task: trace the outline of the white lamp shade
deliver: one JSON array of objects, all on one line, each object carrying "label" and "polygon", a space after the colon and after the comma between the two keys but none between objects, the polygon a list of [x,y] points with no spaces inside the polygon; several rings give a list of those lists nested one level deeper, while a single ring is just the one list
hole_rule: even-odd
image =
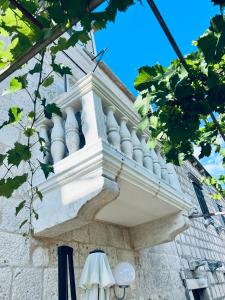
[{"label": "white lamp shade", "polygon": [[130,285],[135,279],[135,270],[133,266],[130,263],[126,262],[120,262],[115,268],[113,272],[114,277],[117,285],[122,286],[130,286]]}]

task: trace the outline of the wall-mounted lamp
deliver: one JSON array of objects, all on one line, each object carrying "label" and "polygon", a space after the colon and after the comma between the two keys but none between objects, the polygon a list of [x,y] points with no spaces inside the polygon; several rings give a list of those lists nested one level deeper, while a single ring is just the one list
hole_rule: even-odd
[{"label": "wall-mounted lamp", "polygon": [[[131,283],[135,280],[135,270],[133,266],[130,263],[126,262],[120,262],[115,268],[113,272],[116,284],[113,287],[115,298],[118,300],[123,300],[125,297],[126,293],[126,289],[130,287]],[[122,296],[118,296],[116,293],[116,287],[118,287],[121,289],[123,289],[123,294]]]}]

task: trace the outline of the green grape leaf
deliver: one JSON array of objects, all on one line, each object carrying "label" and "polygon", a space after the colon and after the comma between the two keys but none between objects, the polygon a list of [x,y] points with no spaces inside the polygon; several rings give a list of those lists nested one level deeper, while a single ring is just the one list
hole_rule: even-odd
[{"label": "green grape leaf", "polygon": [[33,209],[32,208],[32,212],[36,220],[40,219],[39,218],[39,216],[37,212]]},{"label": "green grape leaf", "polygon": [[20,230],[28,221],[28,219],[26,219],[22,222],[21,223],[19,227]]},{"label": "green grape leaf", "polygon": [[214,5],[218,5],[225,6],[225,0],[211,0],[211,3],[212,1]]},{"label": "green grape leaf", "polygon": [[10,88],[8,90],[4,90],[2,94],[2,95],[6,95],[7,94],[16,92],[26,87],[27,85],[27,75],[22,76],[16,77],[11,79],[10,84]]},{"label": "green grape leaf", "polygon": [[46,179],[49,177],[50,173],[54,173],[54,169],[52,165],[50,164],[43,163],[39,161],[40,166],[42,171],[43,171],[44,174]]},{"label": "green grape leaf", "polygon": [[62,64],[51,63],[53,64],[51,65],[53,69],[53,71],[61,75],[61,76],[68,75],[72,75],[71,68],[67,67],[69,66],[65,66]]},{"label": "green grape leaf", "polygon": [[32,112],[29,112],[28,116],[28,120],[31,121],[35,116],[35,115],[34,111],[30,111]]},{"label": "green grape leaf", "polygon": [[29,137],[33,136],[35,132],[35,128],[27,127],[24,131],[24,135],[28,137]]},{"label": "green grape leaf", "polygon": [[0,166],[3,164],[4,160],[5,159],[7,155],[0,154]]},{"label": "green grape leaf", "polygon": [[36,194],[41,201],[43,200],[43,195],[39,189],[38,188],[37,186],[35,189]]},{"label": "green grape leaf", "polygon": [[147,144],[147,145],[150,149],[154,149],[157,143],[157,139],[151,137],[148,141]]},{"label": "green grape leaf", "polygon": [[34,67],[32,67],[34,68],[30,70],[29,73],[32,75],[36,73],[40,73],[42,69],[41,63],[36,63]]},{"label": "green grape leaf", "polygon": [[216,59],[215,52],[216,54],[216,48],[218,40],[214,33],[210,31],[208,31],[200,37],[197,42],[197,45],[202,52],[203,52],[205,59],[207,63],[214,62]]},{"label": "green grape leaf", "polygon": [[0,181],[0,196],[5,196],[3,197],[9,198],[12,196],[13,192],[26,182],[28,177],[28,174],[24,174],[22,175],[16,176],[12,178],[2,179]]},{"label": "green grape leaf", "polygon": [[61,117],[62,117],[62,113],[60,109],[55,103],[51,103],[51,104],[44,105],[44,114],[46,118],[51,119],[53,114],[55,114]]},{"label": "green grape leaf", "polygon": [[19,213],[24,207],[26,203],[26,200],[23,200],[23,202],[22,200],[16,208],[16,211],[15,213],[16,217]]},{"label": "green grape leaf", "polygon": [[0,130],[1,129],[5,126],[10,124],[14,124],[19,122],[21,119],[23,114],[23,110],[21,108],[17,107],[11,107],[8,112],[8,120],[3,122],[0,126]]},{"label": "green grape leaf", "polygon": [[21,162],[24,161],[28,161],[31,157],[31,152],[28,146],[26,145],[24,145],[18,142],[17,141],[14,145],[14,148],[11,149],[7,151],[8,157],[8,163],[14,165],[18,167]]},{"label": "green grape leaf", "polygon": [[46,88],[52,84],[53,84],[54,80],[54,76],[52,75],[50,76],[44,80],[43,85],[45,88]]},{"label": "green grape leaf", "polygon": [[165,68],[162,66],[158,64],[157,65],[150,67],[149,66],[145,66],[139,69],[139,73],[136,79],[135,78],[134,86],[137,90],[150,89],[153,84],[161,79],[165,71]]}]

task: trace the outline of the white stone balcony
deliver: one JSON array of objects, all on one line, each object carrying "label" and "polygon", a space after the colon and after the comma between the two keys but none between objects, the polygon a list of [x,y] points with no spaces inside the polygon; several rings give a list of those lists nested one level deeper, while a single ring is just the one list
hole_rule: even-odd
[{"label": "white stone balcony", "polygon": [[185,199],[182,193],[176,172],[172,164],[167,164],[160,153],[159,146],[154,150],[148,151],[146,144],[146,136],[136,129],[140,119],[133,108],[132,102],[114,82],[108,81],[106,85],[100,76],[90,73],[77,82],[70,92],[65,93],[53,101],[60,105],[64,118],[54,115],[52,121],[40,120],[41,134],[48,143],[51,154],[46,159],[53,161],[55,173],[46,180],[40,180],[39,188],[44,194],[44,201],[38,204],[40,219],[34,223],[35,235],[40,236],[55,236],[62,233],[82,226],[95,220],[121,225],[129,228],[135,249],[171,240],[180,232],[187,228],[187,221],[182,212],[190,207],[190,203]]}]

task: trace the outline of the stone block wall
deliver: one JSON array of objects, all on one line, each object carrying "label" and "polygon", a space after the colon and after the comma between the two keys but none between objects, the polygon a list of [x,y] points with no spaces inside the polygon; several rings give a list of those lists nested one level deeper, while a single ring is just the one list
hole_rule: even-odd
[{"label": "stone block wall", "polygon": [[[137,274],[136,282],[128,291],[126,300],[188,300],[193,299],[191,292],[186,290],[183,283],[182,274],[188,279],[203,276],[207,276],[210,295],[210,299],[225,299],[225,266],[212,273],[207,266],[200,267],[197,274],[190,271],[189,262],[194,259],[225,260],[224,234],[218,235],[214,227],[210,226],[206,229],[203,224],[203,220],[193,220],[190,229],[177,236],[175,241],[135,252],[131,247],[129,232],[126,228],[95,222],[77,230],[73,230],[54,239],[33,239],[22,236],[18,231],[19,225],[26,216],[22,213],[15,217],[15,208],[21,200],[24,191],[20,190],[10,199],[0,198],[0,300],[58,300],[57,289],[57,247],[64,244],[73,247],[76,278],[78,283],[80,274],[89,251],[98,248],[102,249],[107,253],[112,269],[119,261],[129,261],[135,266]],[[188,163],[181,168],[177,168],[183,192],[190,197],[194,206],[200,207],[188,175],[189,171],[196,176],[200,175],[192,165]],[[9,145],[22,138],[20,132],[16,129],[9,128],[0,135],[0,147],[1,153],[7,150]],[[7,107],[17,104],[19,98],[10,97],[1,99],[1,112],[0,121],[7,113]],[[209,191],[207,187],[204,187],[204,192],[210,211],[216,210],[215,203],[207,195]],[[83,299],[82,291],[78,290],[78,299]],[[21,101],[27,108],[27,99],[23,97]],[[219,217],[216,222],[220,224]]]},{"label": "stone block wall", "polygon": [[[191,220],[191,227],[177,236],[174,242],[160,245],[143,250],[137,254],[138,260],[137,268],[138,272],[138,284],[143,296],[147,300],[151,299],[178,300],[194,300],[193,294],[191,290],[185,287],[183,280],[203,278],[207,278],[208,285],[207,292],[210,299],[225,300],[225,237],[224,233],[218,234],[213,226],[205,227],[203,223],[204,218]],[[200,206],[191,181],[188,175],[190,172],[200,180],[201,175],[191,163],[187,162],[184,166],[177,168],[182,189],[186,196],[191,199],[193,205],[201,212]],[[210,261],[215,260],[222,261],[224,265],[213,273],[209,269],[208,264],[198,268],[196,272],[190,270],[189,262],[194,260],[205,259]],[[217,211],[215,201],[210,198],[210,193],[214,193],[209,187],[203,186],[203,192],[210,212]],[[215,225],[223,225],[220,217],[214,217]],[[224,201],[219,203],[225,207]]]},{"label": "stone block wall", "polygon": [[139,289],[142,293],[145,300],[181,300],[186,299],[185,295],[185,291],[180,275],[181,266],[181,262],[179,257],[177,253],[176,244],[173,242],[168,243],[141,250],[137,255],[138,259],[137,272],[137,276]]},{"label": "stone block wall", "polygon": [[[218,234],[215,229],[215,227],[211,225],[206,228],[203,223],[204,218],[200,218],[191,220],[191,227],[176,237],[176,242],[177,248],[181,261],[182,270],[187,278],[207,277],[209,288],[209,292],[211,299],[225,299],[225,236],[224,233]],[[187,174],[190,172],[200,180],[201,175],[191,163],[187,162],[182,168],[177,168],[180,178],[182,187],[184,192],[189,194],[192,200],[193,206],[197,207],[201,213],[201,210],[192,184]],[[211,272],[207,264],[197,269],[197,272],[191,272],[189,266],[188,262],[192,260],[197,260],[199,259],[205,259],[211,261],[213,260],[222,261],[224,264],[221,268],[218,268],[215,272]],[[210,194],[214,192],[211,188],[203,185],[203,193],[210,212],[218,211],[215,201],[210,198]],[[224,225],[220,217],[214,217],[215,225]],[[225,203],[221,201],[219,203],[225,207]]]},{"label": "stone block wall", "polygon": [[[130,246],[130,241],[128,231],[121,227],[99,223],[95,222],[78,230],[69,232],[54,239],[33,239],[25,237],[18,233],[10,231],[14,226],[13,216],[9,216],[11,221],[5,221],[1,218],[0,230],[0,300],[58,300],[57,287],[58,282],[57,265],[57,247],[64,244],[73,247],[74,251],[74,260],[75,272],[78,296],[78,299],[83,299],[83,293],[78,287],[79,277],[85,261],[90,251],[96,249],[101,249],[105,251],[107,255],[112,268],[122,261],[128,261],[134,265],[136,260],[135,255]],[[138,289],[134,283],[127,295],[127,299],[145,299],[139,296]],[[9,231],[5,229],[7,224]],[[8,206],[5,201],[4,206]]]},{"label": "stone block wall", "polygon": [[[124,261],[128,261],[135,265],[135,254],[131,248],[129,234],[127,229],[116,226],[103,224],[95,222],[78,230],[72,230],[54,239],[41,239],[24,237],[19,230],[19,225],[26,217],[26,212],[21,212],[15,218],[15,208],[21,201],[25,194],[27,188],[21,188],[13,194],[12,198],[8,199],[0,197],[0,300],[54,300],[58,299],[57,287],[58,283],[57,264],[57,247],[64,244],[71,246],[74,250],[74,260],[77,285],[78,299],[83,299],[82,291],[78,287],[79,277],[89,251],[96,249],[103,249],[107,255],[112,268],[119,262]],[[0,97],[0,123],[7,118],[8,108],[15,105],[22,106],[28,111],[31,109],[26,95],[22,92],[15,95]],[[9,149],[16,141],[22,142],[22,135],[16,126],[6,128],[0,132],[0,152],[3,153]],[[127,299],[138,300],[143,300],[135,283],[128,292]],[[47,98],[52,99],[54,95],[60,92],[56,86]],[[7,81],[1,84],[1,92],[9,86]],[[0,176],[4,175],[4,171],[0,170]],[[31,86],[35,82],[28,82]]]}]

